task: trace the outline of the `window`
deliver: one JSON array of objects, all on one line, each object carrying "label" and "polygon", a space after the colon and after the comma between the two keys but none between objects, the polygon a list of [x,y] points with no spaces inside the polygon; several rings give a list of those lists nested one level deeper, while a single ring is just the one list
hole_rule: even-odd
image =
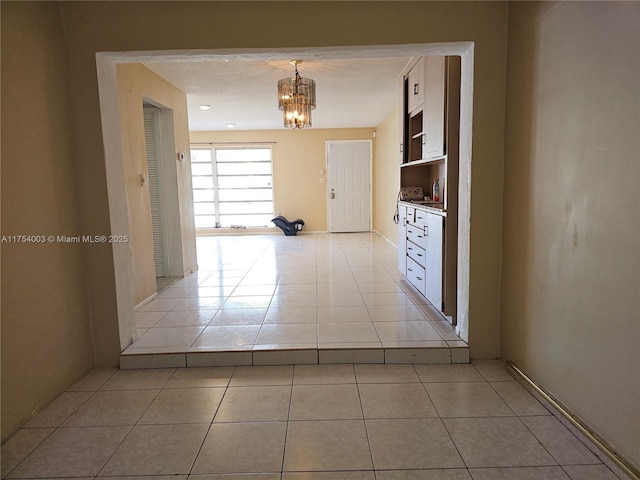
[{"label": "window", "polygon": [[192,146],[191,153],[192,182],[194,202],[195,225],[197,229],[243,226],[248,227],[261,227],[270,226],[274,214],[273,202],[271,148],[255,148],[203,147]]}]

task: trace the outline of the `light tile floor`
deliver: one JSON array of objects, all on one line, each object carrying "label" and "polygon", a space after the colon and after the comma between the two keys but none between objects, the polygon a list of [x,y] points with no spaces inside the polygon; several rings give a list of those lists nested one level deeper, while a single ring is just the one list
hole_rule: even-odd
[{"label": "light tile floor", "polygon": [[44,409],[2,446],[2,478],[160,480],[521,480],[616,480],[616,476],[541,404],[506,373],[500,361],[482,361],[458,365],[382,365],[360,364],[216,367],[136,370],[94,369]]},{"label": "light tile floor", "polygon": [[[186,366],[185,354],[192,354],[193,364],[204,365],[208,361],[201,354],[199,364],[193,354],[209,352],[236,352],[229,362],[236,364],[277,363],[372,362],[403,363],[468,363],[468,347],[455,333],[453,328],[398,272],[396,249],[376,233],[352,234],[303,234],[291,237],[280,235],[258,235],[197,237],[199,270],[163,289],[156,299],[139,308],[135,315],[139,338],[124,351],[122,367]],[[146,364],[152,354],[182,354],[174,357],[150,358],[165,364]],[[287,351],[289,355],[273,355],[278,351]]]}]

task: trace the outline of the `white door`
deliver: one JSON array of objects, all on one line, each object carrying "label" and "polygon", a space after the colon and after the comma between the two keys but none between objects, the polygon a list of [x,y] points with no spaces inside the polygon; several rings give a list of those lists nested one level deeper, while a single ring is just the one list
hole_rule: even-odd
[{"label": "white door", "polygon": [[371,203],[371,140],[359,141],[328,142],[328,192],[329,232],[359,232],[370,231]]},{"label": "white door", "polygon": [[155,267],[156,277],[164,277],[169,276],[166,261],[166,256],[165,233],[163,211],[163,189],[160,144],[158,136],[158,112],[156,108],[145,107],[144,112],[145,141],[146,145],[147,163],[147,169],[149,189]]}]

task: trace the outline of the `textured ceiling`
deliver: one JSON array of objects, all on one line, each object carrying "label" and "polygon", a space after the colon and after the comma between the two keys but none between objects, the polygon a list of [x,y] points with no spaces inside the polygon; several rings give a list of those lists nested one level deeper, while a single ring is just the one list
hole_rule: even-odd
[{"label": "textured ceiling", "polygon": [[[237,130],[283,129],[282,114],[277,107],[277,83],[279,79],[293,76],[294,67],[284,60],[253,61],[236,59],[200,62],[144,63],[150,69],[186,93],[188,102],[190,131],[224,130],[227,122],[234,123]],[[312,115],[313,128],[348,128],[376,126],[384,119],[398,102],[399,88],[399,75],[410,57],[388,57],[384,58],[317,59],[302,62],[298,67],[300,76],[314,78],[317,86],[317,106]],[[210,105],[211,109],[204,111],[198,108],[202,104]]]}]

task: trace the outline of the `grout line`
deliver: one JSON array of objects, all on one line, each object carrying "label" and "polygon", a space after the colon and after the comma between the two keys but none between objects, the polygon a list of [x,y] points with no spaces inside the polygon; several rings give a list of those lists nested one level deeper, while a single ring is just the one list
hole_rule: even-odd
[{"label": "grout line", "polygon": [[[237,367],[233,367],[233,370],[230,375],[226,385],[222,396],[216,408],[208,427],[206,432],[195,456],[192,464],[187,475],[187,479],[192,473],[194,468],[200,454],[208,437],[214,422],[216,416],[218,412],[227,393],[231,379],[235,373]],[[213,388],[219,388],[218,386]]]},{"label": "grout line", "polygon": [[291,419],[291,408],[293,397],[293,392],[295,372],[296,367],[294,364],[292,371],[291,383],[290,387],[289,398],[289,402],[287,416],[285,431],[285,435],[283,447],[281,468],[280,471],[280,475],[283,476],[284,474],[284,469],[286,453],[288,437],[289,435],[289,427]]},{"label": "grout line", "polygon": [[[160,388],[156,389],[132,389],[110,390],[100,390],[107,392],[112,392],[116,391],[120,392],[127,391],[148,391],[157,390],[157,392],[142,413],[137,419],[133,425],[117,425],[118,426],[124,426],[129,427],[129,430],[109,456],[108,458],[100,468],[95,476],[100,476],[100,475],[131,434],[136,427],[139,426],[139,422],[158,397],[170,379],[175,373],[176,369],[174,367],[172,374],[168,377]],[[110,425],[107,427],[115,427],[116,425]]]},{"label": "grout line", "polygon": [[[360,389],[360,384],[357,380],[357,375],[356,377],[356,382],[355,386],[358,393],[358,399],[360,404],[360,408],[362,415],[362,419],[368,446],[372,469],[375,472],[376,469],[375,466],[371,444],[370,438],[368,430],[367,421],[364,411],[364,408],[362,404],[362,399]],[[354,368],[354,375],[355,373],[355,366]]]}]

